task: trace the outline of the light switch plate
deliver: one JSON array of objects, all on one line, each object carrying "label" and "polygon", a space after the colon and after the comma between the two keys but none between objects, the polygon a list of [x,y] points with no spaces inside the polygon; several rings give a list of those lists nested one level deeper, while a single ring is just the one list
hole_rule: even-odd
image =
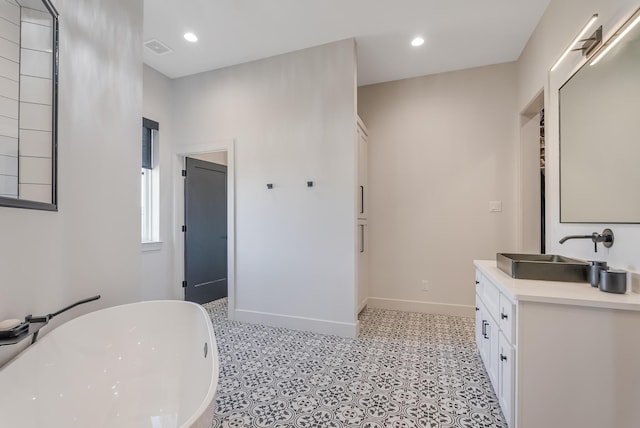
[{"label": "light switch plate", "polygon": [[501,212],[502,210],[502,202],[500,201],[489,201],[489,211],[492,212]]}]

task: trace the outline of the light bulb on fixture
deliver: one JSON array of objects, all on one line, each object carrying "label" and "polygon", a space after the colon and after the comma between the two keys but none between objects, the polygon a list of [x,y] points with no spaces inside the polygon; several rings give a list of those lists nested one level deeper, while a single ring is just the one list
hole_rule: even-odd
[{"label": "light bulb on fixture", "polygon": [[188,32],[184,34],[185,41],[186,40],[193,43],[198,41],[198,38],[194,33]]},{"label": "light bulb on fixture", "polygon": [[554,71],[564,59],[572,50],[576,44],[580,41],[591,27],[598,19],[598,15],[594,14],[585,25],[581,31],[567,48],[560,58],[559,58],[551,68],[550,71]]},{"label": "light bulb on fixture", "polygon": [[424,44],[424,40],[423,38],[418,36],[419,37],[415,37],[411,42],[411,45],[415,47],[418,47]]}]

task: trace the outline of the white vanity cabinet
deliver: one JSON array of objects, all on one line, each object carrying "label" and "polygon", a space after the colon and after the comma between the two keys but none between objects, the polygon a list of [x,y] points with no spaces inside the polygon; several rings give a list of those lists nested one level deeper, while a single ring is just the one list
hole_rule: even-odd
[{"label": "white vanity cabinet", "polygon": [[640,293],[630,293],[625,295],[604,293],[586,283],[570,283],[514,279],[497,269],[495,261],[476,261],[476,339],[478,350],[497,396],[505,418],[510,428],[640,428],[640,314]]},{"label": "white vanity cabinet", "polygon": [[514,389],[513,362],[515,355],[514,339],[512,335],[513,329],[512,323],[515,319],[515,306],[500,290],[495,284],[479,271],[476,271],[476,342],[478,350],[487,371],[490,380],[499,400],[505,418],[510,427],[514,427],[512,418],[513,394]]},{"label": "white vanity cabinet", "polygon": [[368,274],[369,266],[369,233],[367,216],[369,203],[368,196],[368,150],[367,129],[362,121],[358,116],[357,125],[357,132],[358,158],[357,169],[358,173],[357,204],[357,226],[358,230],[357,235],[357,267],[358,271],[356,309],[356,314],[360,313],[367,304],[369,293],[369,278]]}]

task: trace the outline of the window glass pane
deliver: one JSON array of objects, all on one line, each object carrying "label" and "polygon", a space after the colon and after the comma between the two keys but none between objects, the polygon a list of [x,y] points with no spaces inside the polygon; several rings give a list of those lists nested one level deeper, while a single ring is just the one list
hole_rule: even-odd
[{"label": "window glass pane", "polygon": [[142,242],[148,242],[153,240],[152,219],[152,174],[150,169],[142,169],[141,190],[141,202],[142,224]]},{"label": "window glass pane", "polygon": [[142,158],[141,181],[141,234],[142,242],[151,242],[159,240],[159,220],[158,216],[159,206],[159,176],[158,167],[159,163],[157,145],[157,134],[159,127],[158,123],[149,119],[143,118],[142,129]]},{"label": "window glass pane", "polygon": [[153,159],[152,152],[152,129],[142,126],[142,168],[151,169],[153,168],[153,164],[152,159]]}]

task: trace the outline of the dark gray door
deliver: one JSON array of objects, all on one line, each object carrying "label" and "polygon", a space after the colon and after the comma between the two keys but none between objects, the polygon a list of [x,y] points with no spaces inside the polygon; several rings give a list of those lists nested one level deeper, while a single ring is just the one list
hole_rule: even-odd
[{"label": "dark gray door", "polygon": [[185,278],[186,282],[185,293],[185,300],[200,303],[204,303],[219,299],[227,296],[227,167],[225,166],[191,158],[186,158],[185,201]]}]

